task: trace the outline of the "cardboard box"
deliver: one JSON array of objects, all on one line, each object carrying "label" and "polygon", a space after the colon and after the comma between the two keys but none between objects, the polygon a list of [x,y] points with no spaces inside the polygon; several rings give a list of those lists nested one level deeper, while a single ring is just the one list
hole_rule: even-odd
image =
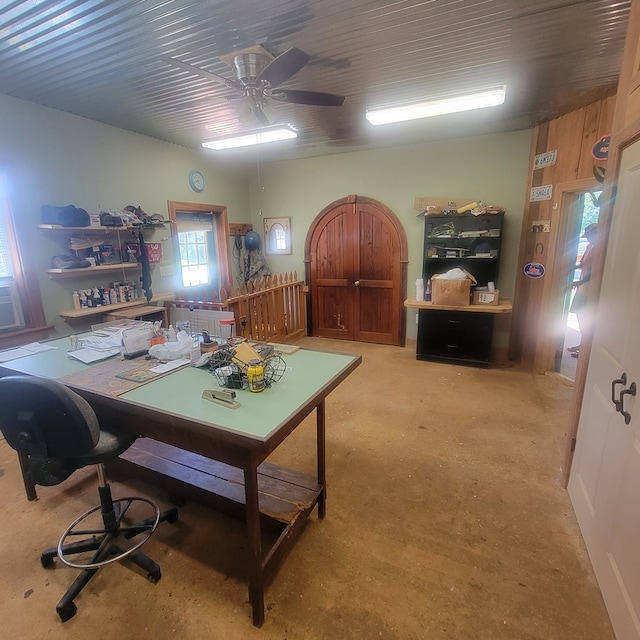
[{"label": "cardboard box", "polygon": [[476,199],[462,198],[446,198],[424,197],[416,197],[414,200],[414,210],[420,211],[420,212],[435,213],[436,209],[440,209],[439,214],[444,210],[456,210],[476,202]]},{"label": "cardboard box", "polygon": [[473,305],[497,305],[499,301],[499,291],[497,290],[491,292],[487,290],[475,290],[473,293]]},{"label": "cardboard box", "polygon": [[439,278],[435,276],[431,279],[432,289],[432,303],[435,305],[466,306],[470,306],[470,289],[472,282],[470,279],[455,279],[457,280]]}]

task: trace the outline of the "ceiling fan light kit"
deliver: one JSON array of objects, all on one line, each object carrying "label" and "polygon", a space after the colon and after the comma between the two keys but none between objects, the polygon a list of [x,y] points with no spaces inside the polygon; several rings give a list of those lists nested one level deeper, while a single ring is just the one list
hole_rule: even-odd
[{"label": "ceiling fan light kit", "polygon": [[504,103],[506,92],[506,85],[465,94],[447,97],[416,103],[390,107],[367,109],[365,117],[373,125],[381,125],[460,112],[487,107],[498,106]]},{"label": "ceiling fan light kit", "polygon": [[215,150],[222,150],[234,148],[279,141],[296,138],[297,134],[296,130],[289,125],[274,125],[259,129],[221,136],[209,140],[205,140],[202,144],[203,147]]}]

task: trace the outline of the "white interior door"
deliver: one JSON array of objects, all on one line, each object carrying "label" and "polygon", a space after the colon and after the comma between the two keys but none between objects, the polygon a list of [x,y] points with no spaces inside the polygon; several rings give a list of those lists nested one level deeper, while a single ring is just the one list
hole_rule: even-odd
[{"label": "white interior door", "polygon": [[[623,151],[621,167],[593,343],[589,365],[569,485],[569,491],[593,566],[618,640],[640,639],[640,408],[635,410],[636,399],[629,393],[624,394],[622,407],[628,414],[628,424],[612,399],[618,400],[623,389],[629,391],[633,382],[640,385],[640,141]],[[611,384],[626,375],[626,384]]]}]

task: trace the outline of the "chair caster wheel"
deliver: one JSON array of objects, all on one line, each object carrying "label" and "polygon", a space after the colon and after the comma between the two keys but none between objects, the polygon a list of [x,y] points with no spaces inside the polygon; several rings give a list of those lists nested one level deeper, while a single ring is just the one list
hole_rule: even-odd
[{"label": "chair caster wheel", "polygon": [[65,622],[69,620],[76,614],[77,610],[77,606],[72,602],[67,605],[63,607],[57,609],[57,612],[62,622]]},{"label": "chair caster wheel", "polygon": [[156,572],[147,574],[147,580],[153,584],[157,584],[161,578],[161,571],[159,570]]},{"label": "chair caster wheel", "polygon": [[178,510],[176,509],[172,509],[168,512],[166,520],[168,523],[173,524],[178,521],[179,515]]},{"label": "chair caster wheel", "polygon": [[41,565],[45,568],[49,568],[53,566],[54,562],[54,558],[50,556],[42,554],[41,559]]}]

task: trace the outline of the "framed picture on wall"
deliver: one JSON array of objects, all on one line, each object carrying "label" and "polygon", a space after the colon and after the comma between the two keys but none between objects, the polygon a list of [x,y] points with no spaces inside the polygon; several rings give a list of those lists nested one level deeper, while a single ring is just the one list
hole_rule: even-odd
[{"label": "framed picture on wall", "polygon": [[273,218],[264,218],[265,253],[268,255],[286,255],[292,253],[291,242],[291,217],[275,217]]}]

